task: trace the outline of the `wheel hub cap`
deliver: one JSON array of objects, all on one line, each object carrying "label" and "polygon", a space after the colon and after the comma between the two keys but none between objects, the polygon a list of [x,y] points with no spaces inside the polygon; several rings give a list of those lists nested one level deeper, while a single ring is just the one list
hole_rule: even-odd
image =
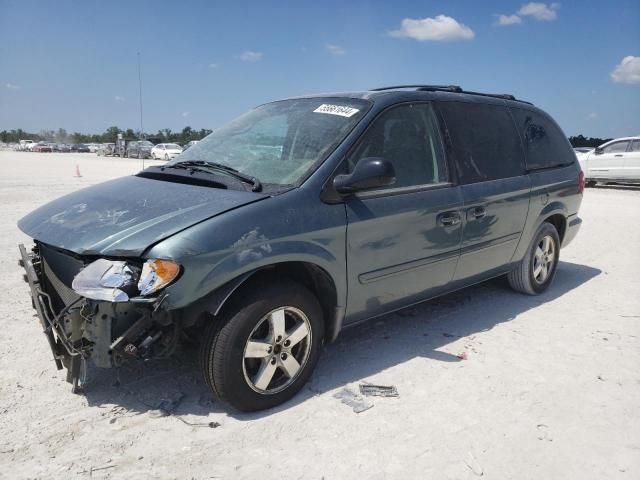
[{"label": "wheel hub cap", "polygon": [[282,307],[270,312],[261,319],[251,333],[245,345],[243,356],[243,372],[247,383],[254,391],[264,394],[275,394],[287,388],[298,376],[306,364],[309,354],[312,340],[310,323],[306,315],[296,307]]},{"label": "wheel hub cap", "polygon": [[555,240],[551,236],[547,235],[542,238],[537,245],[534,252],[533,263],[533,276],[535,281],[539,284],[544,283],[550,276],[553,270],[555,260],[556,252]]}]

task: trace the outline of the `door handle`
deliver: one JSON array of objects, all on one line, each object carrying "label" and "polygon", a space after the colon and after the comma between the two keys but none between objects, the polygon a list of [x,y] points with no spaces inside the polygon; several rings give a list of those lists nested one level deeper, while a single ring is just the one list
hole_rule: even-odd
[{"label": "door handle", "polygon": [[615,154],[614,157],[623,157],[623,154]]},{"label": "door handle", "polygon": [[450,211],[442,213],[437,216],[437,220],[440,225],[447,226],[451,226],[459,224],[461,221],[461,217],[458,211]]},{"label": "door handle", "polygon": [[470,220],[483,218],[486,214],[486,209],[481,206],[477,206],[479,207],[474,207],[469,209],[467,212],[467,219]]}]

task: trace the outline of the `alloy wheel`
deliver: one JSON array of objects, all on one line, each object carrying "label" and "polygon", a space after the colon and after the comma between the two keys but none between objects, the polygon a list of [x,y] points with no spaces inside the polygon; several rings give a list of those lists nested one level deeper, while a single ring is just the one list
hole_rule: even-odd
[{"label": "alloy wheel", "polygon": [[555,241],[550,235],[546,235],[538,243],[534,252],[533,263],[533,277],[538,284],[544,283],[549,277],[553,270],[556,253]]},{"label": "alloy wheel", "polygon": [[262,394],[274,394],[282,391],[291,385],[303,370],[307,362],[312,344],[312,335],[310,322],[306,315],[299,309],[288,306],[271,311],[260,320],[249,336],[244,348],[243,359],[243,369],[245,380],[251,389]]}]

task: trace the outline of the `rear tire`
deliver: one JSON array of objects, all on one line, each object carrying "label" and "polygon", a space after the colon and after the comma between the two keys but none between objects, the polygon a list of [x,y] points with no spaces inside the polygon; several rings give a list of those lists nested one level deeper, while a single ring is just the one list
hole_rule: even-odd
[{"label": "rear tire", "polygon": [[315,296],[304,287],[290,280],[270,285],[262,285],[237,298],[218,321],[210,323],[206,328],[200,351],[200,363],[205,380],[213,394],[222,401],[242,411],[255,411],[270,408],[289,400],[301,389],[310,377],[318,359],[324,336],[324,326],[321,307]]},{"label": "rear tire", "polygon": [[585,186],[591,188],[591,187],[595,187],[597,183],[596,181],[586,181],[585,184]]},{"label": "rear tire", "polygon": [[544,222],[536,232],[524,258],[516,268],[510,272],[507,277],[510,285],[515,291],[531,295],[538,295],[545,291],[554,279],[559,260],[560,241],[556,228],[550,223]]}]

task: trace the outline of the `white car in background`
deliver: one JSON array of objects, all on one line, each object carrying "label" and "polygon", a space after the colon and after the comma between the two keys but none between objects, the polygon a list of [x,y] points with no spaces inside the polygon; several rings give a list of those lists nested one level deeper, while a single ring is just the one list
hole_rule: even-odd
[{"label": "white car in background", "polygon": [[588,186],[592,186],[599,182],[606,183],[640,183],[640,136],[614,139],[577,158],[585,175],[585,179]]},{"label": "white car in background", "polygon": [[162,143],[158,144],[151,149],[151,158],[158,160],[169,160],[180,154],[183,151],[182,147],[177,144],[173,143]]},{"label": "white car in background", "polygon": [[576,147],[574,148],[573,149],[575,154],[579,161],[580,160],[584,158],[588,155],[588,154],[594,150],[592,147]]}]

